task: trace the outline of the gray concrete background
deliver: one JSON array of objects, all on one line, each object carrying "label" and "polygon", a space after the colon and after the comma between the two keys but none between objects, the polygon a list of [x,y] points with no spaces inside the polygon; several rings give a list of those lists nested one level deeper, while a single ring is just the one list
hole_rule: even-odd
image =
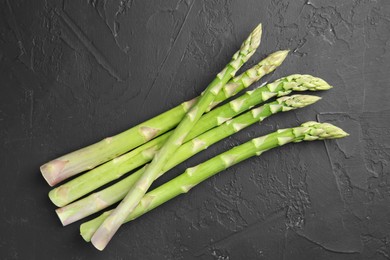
[{"label": "gray concrete background", "polygon": [[[385,0],[371,1],[281,1],[275,0],[253,1],[116,1],[52,1],[2,0],[0,4],[0,143],[0,259],[390,259],[390,101],[390,2]],[[307,120],[327,121],[342,127],[352,135],[342,140],[290,145],[264,153],[261,157],[250,159],[206,181],[184,196],[175,199],[122,228],[104,251],[100,253],[79,237],[79,223],[62,228],[47,195],[49,188],[39,173],[39,166],[49,160],[124,130],[199,94],[230,58],[258,22],[263,22],[263,40],[260,48],[244,68],[256,63],[268,54],[279,49],[291,49],[291,53],[278,71],[264,79],[269,81],[294,73],[306,73],[321,77],[335,87],[330,91],[318,93],[324,99],[308,108],[274,116],[214,146],[171,171],[153,185],[161,184],[191,166],[244,141],[279,128],[295,126]]]}]

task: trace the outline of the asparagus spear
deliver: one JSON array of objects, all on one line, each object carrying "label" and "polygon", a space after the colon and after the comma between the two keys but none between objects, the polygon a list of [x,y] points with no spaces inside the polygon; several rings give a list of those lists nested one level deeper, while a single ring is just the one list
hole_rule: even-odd
[{"label": "asparagus spear", "polygon": [[[127,222],[133,220],[177,196],[181,194],[186,193],[195,186],[214,175],[248,158],[258,155],[273,148],[278,147],[293,142],[308,141],[341,138],[349,135],[343,131],[343,130],[333,125],[326,123],[319,123],[311,121],[305,123],[298,127],[282,129],[267,135],[253,139],[250,141],[235,147],[228,151],[214,157],[194,167],[189,168],[182,174],[168,182],[149,192],[145,195],[135,209],[125,220]],[[110,214],[113,211],[107,211],[98,217],[81,225],[80,232],[85,241],[89,242],[91,238],[98,228]]]},{"label": "asparagus spear", "polygon": [[[164,167],[162,172],[164,173],[199,152],[205,149],[211,145],[257,122],[261,121],[275,113],[287,111],[307,106],[321,99],[317,96],[303,95],[292,95],[294,96],[281,97],[274,101],[253,109],[237,117],[226,122],[220,126],[209,131],[182,145]],[[57,209],[56,212],[63,225],[67,225],[101,210],[119,201],[124,197],[135,182],[144,172],[144,167],[123,180],[103,190],[92,194],[87,197],[61,208]]]},{"label": "asparagus spear", "polygon": [[[105,184],[118,178],[124,174],[150,161],[171,133],[172,132],[168,132],[131,151],[128,153],[112,160],[86,173],[50,191],[49,197],[54,204],[60,207],[64,206]],[[203,115],[184,140],[186,142],[233,117],[262,102],[274,96],[283,96],[288,94],[292,91],[299,91],[310,90],[312,91],[328,89],[332,87],[321,79],[308,75],[302,75],[297,74],[282,78],[264,86],[248,92],[236,99],[211,111],[210,113]]]},{"label": "asparagus spear", "polygon": [[128,215],[132,212],[144,195],[152,183],[161,173],[163,166],[181,145],[191,129],[214,100],[223,87],[235,74],[242,65],[249,59],[260,44],[261,30],[260,24],[249,36],[244,42],[238,52],[233,56],[231,61],[227,65],[216,77],[205,90],[201,96],[175,129],[161,148],[155,155],[151,163],[146,168],[143,174],[130,190],[126,196],[118,206],[96,231],[91,240],[92,244],[99,250],[103,250]]}]

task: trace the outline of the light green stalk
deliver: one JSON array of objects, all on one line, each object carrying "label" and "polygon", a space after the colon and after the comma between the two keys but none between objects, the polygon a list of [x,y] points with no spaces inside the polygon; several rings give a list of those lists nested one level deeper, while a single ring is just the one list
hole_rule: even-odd
[{"label": "light green stalk", "polygon": [[287,56],[289,52],[288,50],[280,50],[282,51],[277,51],[271,54],[254,66],[238,76],[235,77],[231,80],[223,87],[221,91],[207,109],[207,112],[213,108],[220,103],[233,96],[254,83],[258,81],[264,76],[274,71],[278,67],[280,66]]},{"label": "light green stalk", "polygon": [[[133,220],[177,196],[181,194],[186,193],[195,186],[214,175],[248,158],[260,155],[264,152],[276,147],[284,145],[288,143],[295,142],[329,139],[341,138],[349,135],[341,129],[333,125],[327,123],[307,122],[298,127],[279,130],[275,132],[252,140],[214,157],[194,167],[189,168],[182,174],[168,182],[149,192],[145,195],[135,209],[125,220],[127,222]],[[101,224],[105,221],[112,211],[107,211],[100,216],[92,220],[82,224],[80,227],[80,232],[85,241],[89,242],[91,238]]]},{"label": "light green stalk", "polygon": [[[162,174],[184,161],[215,143],[257,122],[261,121],[275,113],[287,111],[307,106],[321,99],[317,96],[303,95],[292,95],[294,96],[281,97],[274,101],[253,109],[237,117],[227,121],[218,127],[212,129],[184,144],[177,150],[175,154],[164,167]],[[56,210],[56,212],[63,225],[67,225],[101,210],[123,199],[133,185],[144,172],[144,167],[126,178],[115,184],[102,190],[92,194],[82,199]],[[252,95],[255,94],[253,90]]]},{"label": "light green stalk", "polygon": [[[131,151],[104,164],[62,185],[50,191],[49,197],[55,205],[62,207],[106,184],[122,176],[126,173],[149,162],[167,139],[172,132],[168,132]],[[184,140],[186,142],[245,111],[275,96],[280,97],[288,94],[292,91],[303,91],[310,90],[312,91],[328,89],[332,87],[321,79],[308,75],[302,75],[297,74],[282,78],[264,86],[248,92],[236,99],[228,103],[213,110],[207,114],[203,115]]]},{"label": "light green stalk", "polygon": [[122,224],[126,217],[132,212],[144,195],[154,180],[161,174],[163,167],[171,156],[173,156],[176,150],[182,145],[184,140],[192,128],[211,104],[222,88],[235,74],[238,70],[253,54],[259,45],[261,36],[261,25],[259,25],[244,42],[238,52],[234,55],[232,59],[227,65],[216,77],[202,93],[201,96],[175,129],[161,148],[155,155],[151,163],[146,168],[144,172],[137,182],[132,187],[127,195],[109,217],[105,220],[92,237],[91,242],[98,250],[103,250],[116,232]]},{"label": "light green stalk", "polygon": [[[180,105],[172,109],[119,134],[106,139],[102,141],[60,157],[41,166],[41,171],[43,176],[51,187],[68,178],[86,170],[89,170],[130,150],[168,131],[176,126],[196,101],[197,97]],[[265,75],[270,73],[276,69],[283,62],[289,52],[284,50],[273,53],[245,72],[229,81],[222,89],[213,102],[208,108],[207,112],[215,106],[228,98],[233,96],[251,84],[257,81]]]}]

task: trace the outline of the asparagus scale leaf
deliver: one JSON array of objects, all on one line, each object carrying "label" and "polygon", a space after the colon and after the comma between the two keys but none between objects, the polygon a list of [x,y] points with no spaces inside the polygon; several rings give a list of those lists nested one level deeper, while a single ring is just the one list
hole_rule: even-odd
[{"label": "asparagus scale leaf", "polygon": [[[253,109],[239,116],[227,121],[218,127],[214,128],[191,140],[182,145],[164,167],[162,173],[167,171],[213,144],[241,130],[274,114],[304,107],[314,103],[320,99],[320,97],[308,95],[294,95],[292,96],[281,97],[274,101]],[[97,212],[123,199],[130,189],[143,173],[146,168],[142,168],[119,182],[100,191],[94,193],[82,199],[56,210],[56,212],[63,225],[67,225],[87,216]],[[255,95],[254,90],[251,95]]]},{"label": "asparagus scale leaf", "polygon": [[[125,218],[126,222],[133,220],[166,202],[181,194],[186,193],[195,186],[214,175],[240,162],[256,155],[259,156],[264,152],[277,147],[290,143],[295,142],[342,138],[349,135],[341,129],[329,123],[321,123],[310,121],[297,127],[285,129],[281,129],[267,135],[253,139],[241,145],[237,146],[198,165],[187,169],[184,173],[151,191],[145,194],[140,202],[132,213]],[[113,211],[107,211],[98,217],[85,223],[80,226],[80,234],[88,243],[98,228],[110,215]]]},{"label": "asparagus scale leaf", "polygon": [[[126,173],[149,162],[167,139],[172,132],[168,132],[135,149],[100,166],[50,191],[49,197],[55,205],[62,207],[70,203],[102,186],[122,176]],[[290,76],[279,79],[274,82],[248,92],[228,103],[213,110],[207,114],[203,115],[184,140],[186,142],[193,139],[199,135],[219,125],[254,106],[255,106],[275,96],[280,97],[288,94],[292,91],[303,91],[308,90],[313,91],[329,89],[332,87],[321,79],[308,75],[295,74]]]},{"label": "asparagus scale leaf", "polygon": [[261,33],[261,25],[259,25],[242,44],[240,50],[234,54],[232,59],[203,92],[201,96],[175,129],[161,148],[155,155],[151,163],[146,167],[145,171],[137,182],[133,186],[125,197],[118,206],[102,224],[92,237],[91,242],[98,250],[103,250],[116,232],[122,224],[126,217],[132,212],[155,179],[160,175],[164,165],[168,160],[182,144],[191,129],[196,123],[202,115],[212,103],[222,88],[235,74],[239,69],[254,53],[260,43]]}]

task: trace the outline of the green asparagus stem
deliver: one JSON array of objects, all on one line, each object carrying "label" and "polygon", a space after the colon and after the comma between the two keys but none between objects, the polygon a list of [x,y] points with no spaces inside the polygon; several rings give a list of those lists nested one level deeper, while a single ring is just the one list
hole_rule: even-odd
[{"label": "green asparagus stem", "polygon": [[[195,103],[197,98],[195,98],[180,105],[162,114],[140,124],[124,132],[110,138],[68,154],[47,163],[40,168],[43,176],[51,187],[62,181],[83,171],[92,169],[92,168],[116,157],[148,141],[153,138],[162,134],[176,126],[184,116],[191,106]],[[279,51],[273,53],[245,72],[229,81],[224,87],[207,110],[208,111],[221,102],[234,95],[266,75],[274,71],[283,62],[289,52],[287,50]]]},{"label": "green asparagus stem", "polygon": [[[186,193],[195,186],[214,175],[248,158],[258,155],[273,148],[278,147],[293,142],[308,141],[341,138],[349,135],[343,131],[343,130],[333,125],[327,123],[307,122],[298,127],[282,129],[267,135],[253,139],[228,151],[214,157],[194,167],[189,168],[182,174],[168,182],[149,192],[145,195],[132,213],[126,217],[125,222],[133,220],[177,196],[181,194]],[[92,220],[82,224],[80,227],[80,232],[85,241],[90,242],[91,238],[101,224],[105,221],[112,211],[107,211],[100,216]]]},{"label": "green asparagus stem", "polygon": [[146,168],[143,174],[130,190],[126,196],[118,206],[103,223],[94,234],[91,240],[92,244],[99,250],[103,250],[116,232],[122,224],[126,217],[132,212],[144,195],[154,180],[158,177],[167,161],[183,143],[184,140],[192,128],[211,104],[222,88],[235,74],[242,65],[249,59],[260,44],[261,32],[261,25],[259,25],[244,42],[239,50],[228,64],[216,77],[205,90],[201,96],[175,129],[161,148],[155,155],[151,163]]},{"label": "green asparagus stem", "polygon": [[235,77],[226,84],[222,89],[222,90],[216,97],[210,106],[205,110],[208,112],[217,105],[230,97],[234,96],[234,95],[258,81],[265,75],[270,73],[276,69],[284,61],[288,54],[290,50],[281,50],[273,53],[266,58],[261,61],[256,65],[246,71],[240,75]]},{"label": "green asparagus stem", "polygon": [[[221,125],[201,135],[182,145],[164,167],[162,173],[164,173],[189,158],[217,142],[257,122],[261,121],[275,113],[287,111],[307,106],[314,103],[320,99],[319,97],[307,95],[294,95],[280,98],[275,101],[253,109],[237,117],[227,121]],[[64,207],[57,209],[56,212],[61,221],[64,226],[97,212],[123,199],[133,185],[144,172],[144,167],[123,180],[105,189],[88,196]],[[254,95],[256,90],[250,94]]]},{"label": "green asparagus stem", "polygon": [[[62,207],[89,193],[105,184],[122,176],[126,173],[150,161],[171,133],[172,132],[168,132],[131,151],[104,164],[62,185],[50,191],[49,197],[55,205]],[[308,75],[302,75],[297,74],[282,78],[264,86],[248,92],[236,99],[228,103],[213,110],[207,114],[203,115],[184,140],[186,142],[245,111],[252,107],[257,105],[275,96],[280,97],[288,94],[292,91],[303,91],[310,90],[312,91],[328,89],[332,87],[321,79]]]}]

